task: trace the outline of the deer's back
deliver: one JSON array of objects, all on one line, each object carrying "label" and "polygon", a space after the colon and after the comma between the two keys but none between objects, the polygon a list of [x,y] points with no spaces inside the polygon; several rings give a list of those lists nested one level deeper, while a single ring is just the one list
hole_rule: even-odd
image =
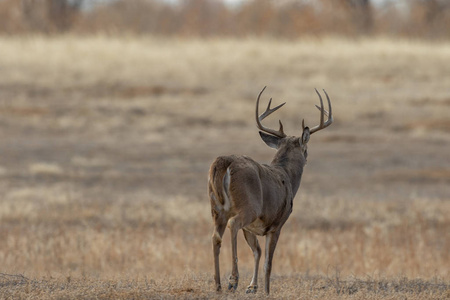
[{"label": "deer's back", "polygon": [[224,215],[228,218],[235,215],[240,214],[247,216],[251,224],[248,229],[256,234],[263,235],[269,230],[282,225],[289,215],[292,205],[289,200],[288,190],[285,186],[284,174],[269,166],[259,164],[252,159],[246,156],[238,156],[232,155],[218,157],[211,166],[209,176],[209,191],[213,215],[215,214]]}]

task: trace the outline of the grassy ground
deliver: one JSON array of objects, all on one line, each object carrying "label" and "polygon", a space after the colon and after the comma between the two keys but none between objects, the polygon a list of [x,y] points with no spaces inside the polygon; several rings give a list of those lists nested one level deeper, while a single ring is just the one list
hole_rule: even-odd
[{"label": "grassy ground", "polygon": [[[450,161],[447,156],[450,143],[450,73],[447,66],[450,59],[450,44],[384,40],[311,39],[294,42],[267,40],[172,40],[126,37],[120,38],[63,36],[56,38],[0,38],[0,222],[0,297],[45,298],[241,298],[250,279],[253,258],[241,235],[238,242],[241,282],[236,295],[213,292],[210,208],[206,193],[206,179],[209,165],[216,156],[224,154],[246,154],[262,162],[269,162],[274,153],[260,141],[253,119],[255,98],[263,86],[268,85],[264,101],[273,96],[275,103],[287,101],[287,105],[267,124],[275,126],[278,117],[282,119],[288,134],[299,135],[302,117],[311,126],[319,123],[314,88],[325,88],[332,98],[336,123],[310,140],[308,161],[292,215],[282,232],[274,258],[272,296],[278,298],[427,299],[450,298]],[[229,236],[226,232],[221,256],[223,281],[228,277],[231,265]]]}]

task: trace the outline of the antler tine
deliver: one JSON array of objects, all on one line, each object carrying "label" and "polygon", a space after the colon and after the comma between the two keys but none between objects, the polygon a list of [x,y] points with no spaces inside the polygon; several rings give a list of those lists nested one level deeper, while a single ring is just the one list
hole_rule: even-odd
[{"label": "antler tine", "polygon": [[261,121],[266,117],[284,105],[286,103],[283,103],[279,105],[272,109],[270,107],[272,100],[272,98],[270,98],[268,105],[265,112],[259,116],[260,121]]},{"label": "antler tine", "polygon": [[[333,122],[332,110],[330,98],[329,97],[325,90],[323,90],[327,98],[328,106],[329,111],[326,111],[323,106],[323,101],[321,96],[319,92],[315,89],[315,90],[319,97],[320,103],[320,108],[318,105],[314,105],[320,110],[321,114],[320,119],[320,123],[319,125],[312,128],[311,127],[310,134],[311,134],[327,127]],[[324,122],[324,115],[328,116],[327,117],[327,121]]]},{"label": "antler tine", "polygon": [[259,104],[260,98],[266,87],[264,87],[259,94],[257,98],[256,107],[256,117],[257,127],[261,130],[276,136],[281,137],[281,138],[286,136],[286,135],[283,130],[283,126],[280,120],[279,121],[280,127],[278,131],[268,128],[264,127],[261,123],[262,120],[271,114],[275,111],[282,107],[285,103],[283,103],[271,109],[270,106],[272,101],[272,97],[269,101],[269,103],[264,113],[262,113],[259,117]]},{"label": "antler tine", "polygon": [[324,115],[323,110],[324,110],[323,106],[323,102],[322,98],[320,94],[317,90],[316,88],[315,90],[319,97],[321,109],[320,123],[320,127],[323,127],[324,123]]},{"label": "antler tine", "polygon": [[325,111],[327,113],[328,119],[329,124],[327,126],[333,122],[332,110],[331,103],[330,99],[326,91],[323,88],[323,92],[325,93],[327,99],[329,111],[329,114]]}]

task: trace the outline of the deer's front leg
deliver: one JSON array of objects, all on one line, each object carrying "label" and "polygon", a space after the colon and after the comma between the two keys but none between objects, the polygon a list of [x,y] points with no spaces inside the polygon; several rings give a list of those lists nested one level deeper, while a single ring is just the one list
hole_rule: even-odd
[{"label": "deer's front leg", "polygon": [[252,250],[254,255],[254,261],[255,265],[254,266],[253,276],[250,284],[247,288],[246,294],[247,293],[255,293],[257,292],[258,284],[258,272],[259,264],[261,253],[261,249],[258,242],[256,235],[248,231],[244,230],[244,235],[246,240],[248,244]]},{"label": "deer's front leg", "polygon": [[270,278],[272,266],[272,262],[273,256],[279,236],[280,232],[281,231],[279,231],[272,233],[268,233],[266,237],[265,259],[264,269],[265,275],[265,293],[268,294],[270,293]]},{"label": "deer's front leg", "polygon": [[234,217],[228,220],[228,226],[230,229],[231,235],[232,257],[232,271],[231,275],[229,279],[229,284],[228,289],[234,291],[236,290],[238,286],[239,276],[238,268],[237,245],[237,236],[238,232],[241,227],[236,217]]}]

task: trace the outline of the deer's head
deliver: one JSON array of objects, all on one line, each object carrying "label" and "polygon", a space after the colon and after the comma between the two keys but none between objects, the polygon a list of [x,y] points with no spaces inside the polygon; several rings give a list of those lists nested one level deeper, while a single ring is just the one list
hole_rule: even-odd
[{"label": "deer's head", "polygon": [[[307,144],[312,134],[329,126],[333,122],[332,109],[330,99],[325,90],[324,91],[327,99],[329,111],[326,111],[323,106],[323,101],[321,96],[317,90],[315,90],[320,99],[320,107],[316,105],[320,112],[320,124],[312,128],[305,126],[304,119],[302,121],[302,133],[300,137],[294,136],[288,136],[284,133],[281,121],[279,121],[280,127],[278,131],[273,129],[268,128],[262,125],[261,121],[269,115],[283,106],[285,102],[273,108],[270,107],[271,105],[272,98],[270,99],[265,112],[260,115],[258,114],[260,98],[266,87],[264,87],[258,96],[256,104],[256,120],[257,126],[260,130],[259,133],[262,139],[269,147],[277,149],[277,154],[274,160],[282,162],[283,160],[290,161],[294,158],[299,158],[306,163],[307,153]],[[325,121],[323,116],[327,116],[327,120]]]}]

